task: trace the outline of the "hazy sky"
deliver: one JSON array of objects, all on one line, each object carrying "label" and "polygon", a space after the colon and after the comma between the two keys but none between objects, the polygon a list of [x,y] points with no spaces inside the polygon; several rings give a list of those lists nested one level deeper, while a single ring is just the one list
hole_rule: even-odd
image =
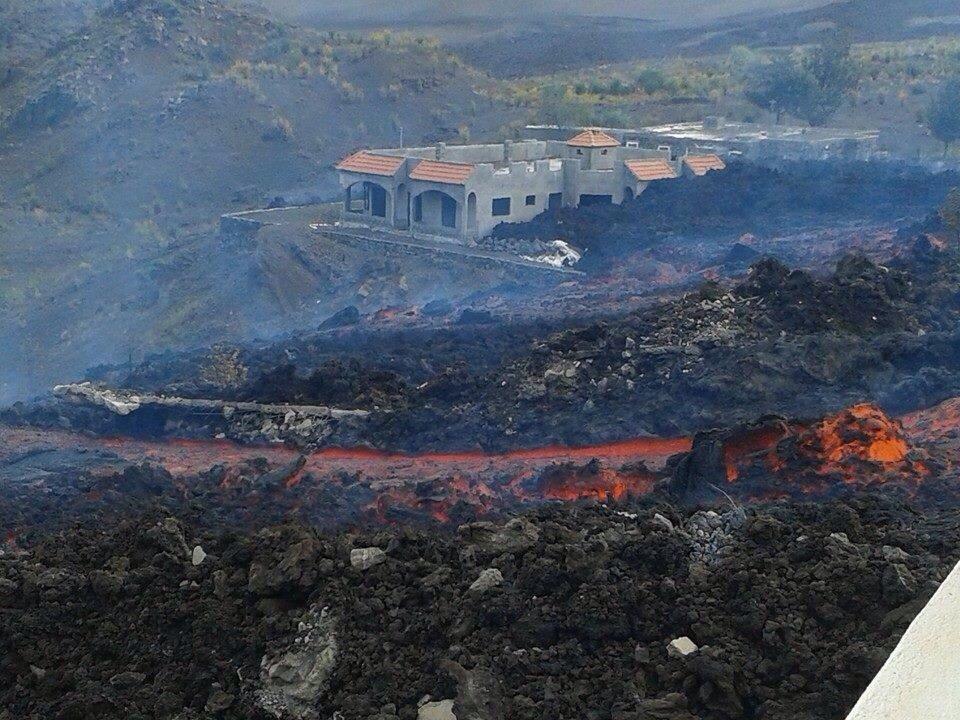
[{"label": "hazy sky", "polygon": [[374,23],[410,19],[433,21],[455,18],[537,15],[593,15],[652,19],[673,24],[698,24],[741,13],[772,12],[810,8],[830,4],[831,0],[525,0],[385,0],[260,0],[260,4],[284,10],[294,15],[308,15],[346,21],[362,20]]}]

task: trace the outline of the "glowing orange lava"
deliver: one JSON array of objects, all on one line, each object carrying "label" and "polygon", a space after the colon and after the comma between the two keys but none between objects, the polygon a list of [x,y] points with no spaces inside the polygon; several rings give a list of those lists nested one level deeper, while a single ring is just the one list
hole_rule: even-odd
[{"label": "glowing orange lava", "polygon": [[778,441],[787,435],[790,429],[786,424],[779,423],[772,425],[765,425],[759,428],[745,432],[731,439],[724,443],[724,463],[728,483],[736,480],[739,474],[738,466],[747,457],[766,451],[768,462],[771,466],[776,466],[775,453],[775,447]]},{"label": "glowing orange lava", "polygon": [[904,461],[909,451],[909,446],[903,435],[902,425],[897,421],[891,419],[875,406],[870,404],[859,404],[821,421],[802,434],[800,443],[812,455],[821,459],[826,470],[832,465],[843,466],[857,460],[879,463],[898,463]]},{"label": "glowing orange lava", "polygon": [[[409,517],[425,517],[444,522],[530,500],[617,500],[650,492],[658,481],[665,478],[667,458],[691,449],[691,438],[637,438],[580,447],[542,446],[499,453],[479,451],[400,453],[363,447],[345,448],[331,447],[308,452],[281,445],[251,446],[224,440],[142,439],[94,436],[62,430],[0,426],[0,461],[46,450],[88,452],[93,461],[84,471],[95,477],[116,477],[132,463],[149,463],[168,470],[175,486],[186,491],[192,482],[208,481],[211,468],[218,488],[237,497],[280,499],[286,496],[291,504],[317,502],[336,509],[338,501],[381,522],[399,522]],[[874,405],[860,404],[808,424],[771,420],[762,425],[724,436],[721,459],[727,482],[744,498],[768,499],[800,493],[827,492],[839,485],[866,487],[890,482],[913,490],[934,473],[954,472],[952,459],[960,449],[960,401],[959,397],[934,408],[905,416],[902,421],[890,418]],[[95,488],[87,500],[96,501],[101,490]]]}]

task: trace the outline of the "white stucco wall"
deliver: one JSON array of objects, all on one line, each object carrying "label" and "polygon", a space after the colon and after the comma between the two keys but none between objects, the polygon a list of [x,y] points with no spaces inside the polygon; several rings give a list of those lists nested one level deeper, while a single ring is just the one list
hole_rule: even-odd
[{"label": "white stucco wall", "polygon": [[957,720],[960,716],[960,565],[957,565],[926,606],[910,625],[896,648],[848,716],[846,720]]}]

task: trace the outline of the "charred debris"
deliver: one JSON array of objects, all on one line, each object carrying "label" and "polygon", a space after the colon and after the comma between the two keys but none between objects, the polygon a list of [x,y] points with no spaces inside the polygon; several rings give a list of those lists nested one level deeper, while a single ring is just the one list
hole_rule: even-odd
[{"label": "charred debris", "polygon": [[[858,255],[844,256],[827,276],[791,269],[772,259],[757,260],[739,282],[707,282],[691,292],[628,313],[584,320],[548,321],[479,313],[467,322],[403,330],[369,330],[361,325],[327,329],[276,343],[154,357],[134,367],[103,368],[89,377],[95,387],[169,399],[131,412],[114,412],[102,402],[15,406],[4,414],[6,420],[108,433],[289,442],[300,447],[361,445],[399,451],[482,449],[492,451],[551,444],[584,445],[644,435],[674,436],[751,421],[765,414],[810,419],[868,399],[894,415],[930,406],[960,392],[960,340],[957,336],[958,247],[951,234],[934,219],[901,231],[900,252],[881,262]],[[301,406],[333,408],[325,417],[306,417]],[[255,412],[256,404],[269,405],[272,412]]]}]

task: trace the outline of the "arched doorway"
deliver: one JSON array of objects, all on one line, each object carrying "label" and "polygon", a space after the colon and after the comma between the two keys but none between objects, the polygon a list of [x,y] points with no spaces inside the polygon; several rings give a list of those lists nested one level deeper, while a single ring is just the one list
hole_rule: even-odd
[{"label": "arched doorway", "polygon": [[428,190],[416,196],[413,201],[413,221],[422,225],[427,228],[431,228],[439,230],[455,230],[458,226],[458,204],[455,198],[441,191],[435,190]]},{"label": "arched doorway", "polygon": [[345,208],[348,213],[386,219],[389,202],[389,192],[381,185],[368,181],[359,181],[347,187],[345,191]]},{"label": "arched doorway", "polygon": [[472,232],[477,231],[477,195],[472,191],[468,196],[467,201],[467,229]]}]

